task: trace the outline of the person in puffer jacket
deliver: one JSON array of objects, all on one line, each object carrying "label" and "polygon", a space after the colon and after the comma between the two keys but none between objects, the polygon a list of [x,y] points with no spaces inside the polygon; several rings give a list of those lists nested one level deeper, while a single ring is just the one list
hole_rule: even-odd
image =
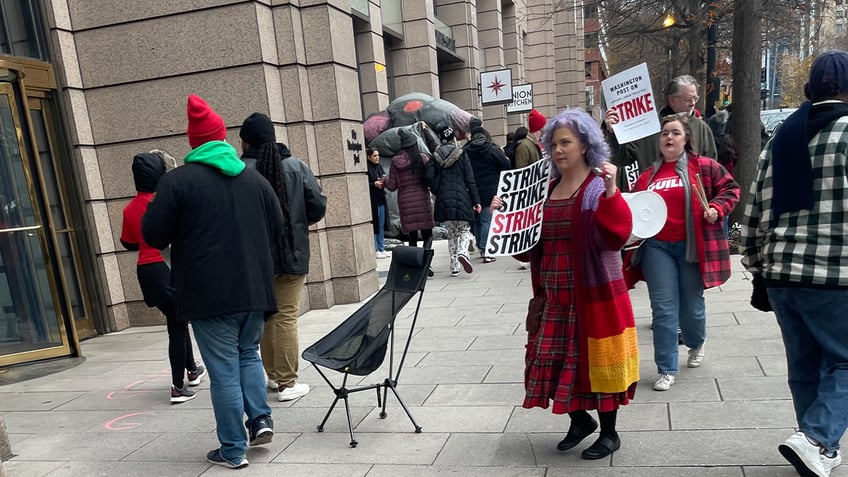
[{"label": "person in puffer jacket", "polygon": [[510,164],[503,150],[492,143],[491,136],[487,130],[482,127],[476,127],[471,134],[471,139],[464,147],[474,173],[474,178],[480,197],[487,198],[482,205],[482,209],[475,217],[472,228],[483,262],[490,263],[495,261],[495,257],[487,256],[485,253],[492,213],[489,208],[491,199],[496,193],[501,171],[511,169]]},{"label": "person in puffer jacket", "polygon": [[433,211],[430,197],[429,184],[432,180],[432,166],[428,155],[420,152],[415,135],[400,131],[402,151],[393,157],[388,175],[383,184],[385,189],[392,192],[397,191],[399,212],[402,232],[409,235],[409,246],[417,246],[419,236],[423,241],[423,246],[428,249],[432,247],[432,230],[435,224],[433,218]]},{"label": "person in puffer jacket", "polygon": [[436,195],[434,216],[437,222],[444,223],[447,230],[450,258],[450,276],[458,276],[460,265],[466,273],[471,273],[473,269],[468,254],[470,235],[470,223],[474,221],[476,213],[481,213],[480,201],[470,161],[465,151],[454,143],[454,131],[449,125],[441,123],[436,126],[437,133],[443,143],[434,152],[435,172],[431,187],[432,192]]}]

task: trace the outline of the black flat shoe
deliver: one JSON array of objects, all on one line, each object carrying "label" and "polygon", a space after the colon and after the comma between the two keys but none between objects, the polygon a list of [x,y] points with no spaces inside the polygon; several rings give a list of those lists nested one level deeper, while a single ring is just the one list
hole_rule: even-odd
[{"label": "black flat shoe", "polygon": [[591,434],[597,429],[598,425],[595,420],[590,418],[591,420],[591,427],[587,428],[581,428],[572,424],[569,429],[564,439],[559,442],[556,448],[561,451],[565,451],[574,447]]},{"label": "black flat shoe", "polygon": [[599,439],[588,448],[581,453],[581,458],[588,460],[597,460],[608,456],[619,449],[621,445],[620,438],[617,436],[613,438],[601,435]]}]

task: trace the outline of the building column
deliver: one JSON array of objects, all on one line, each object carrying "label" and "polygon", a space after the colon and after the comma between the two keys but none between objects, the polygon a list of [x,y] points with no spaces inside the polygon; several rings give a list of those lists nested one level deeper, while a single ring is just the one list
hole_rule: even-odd
[{"label": "building column", "polygon": [[[519,0],[512,4],[503,6],[503,41],[505,66],[509,67],[512,72],[512,79],[514,84],[524,84],[529,83],[525,77],[524,54],[524,38],[526,30],[526,20],[525,7],[523,1]],[[515,113],[507,115],[507,132],[514,132],[519,126],[526,126],[526,114]]]},{"label": "building column", "polygon": [[413,92],[425,93],[437,98],[440,96],[437,54],[436,49],[434,15],[432,7],[432,2],[419,0],[402,0],[401,7],[404,39],[398,42],[391,53],[393,69],[395,95],[398,97]]},{"label": "building column", "polygon": [[[506,68],[504,49],[504,29],[501,0],[478,0],[477,5],[477,25],[479,46],[482,50],[483,64],[483,71],[497,70]],[[507,132],[506,105],[497,105],[495,106],[484,106],[482,117],[485,127],[493,137],[495,143],[501,146],[505,144],[505,136]],[[518,78],[512,75],[512,85],[521,84]]]},{"label": "building column", "polygon": [[[534,108],[538,110],[549,119],[557,111],[555,49],[551,13],[554,9],[554,3],[560,4],[551,0],[526,0],[527,31],[525,39],[525,81],[533,84],[533,92]],[[525,114],[521,125],[527,126],[526,115]]]},{"label": "building column", "polygon": [[312,259],[307,281],[308,299],[312,308],[324,308],[335,304],[361,301],[377,288],[370,205],[363,197],[368,197],[364,142],[361,124],[362,119],[353,22],[348,5],[330,0],[309,2],[309,6],[299,7],[289,4],[274,8],[274,23],[284,28],[277,30],[277,38],[284,117],[279,118],[285,125],[293,152],[306,160],[318,177],[329,202],[325,218],[313,227],[310,242]]},{"label": "building column", "polygon": [[567,6],[562,7],[560,11],[554,14],[553,21],[555,74],[555,112],[566,107],[586,108],[585,93],[584,30],[583,20],[582,1],[570,0],[562,3]]},{"label": "building column", "polygon": [[389,98],[386,68],[386,53],[384,48],[381,9],[379,0],[372,0],[369,4],[369,22],[361,22],[354,21],[354,26],[359,25],[355,33],[356,48],[358,61],[360,84],[362,89],[361,96],[362,109],[365,117],[369,115],[385,109],[390,102]]},{"label": "building column", "polygon": [[471,113],[482,118],[482,108],[479,92],[479,77],[482,64],[481,52],[478,45],[477,16],[476,2],[469,0],[435,0],[438,7],[438,18],[451,28],[455,44],[455,54],[465,60],[461,62],[440,65],[440,75],[442,98]]}]

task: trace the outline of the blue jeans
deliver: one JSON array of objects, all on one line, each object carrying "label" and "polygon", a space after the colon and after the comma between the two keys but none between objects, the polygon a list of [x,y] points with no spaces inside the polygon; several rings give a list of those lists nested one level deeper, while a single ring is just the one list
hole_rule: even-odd
[{"label": "blue jeans", "polygon": [[192,325],[197,343],[209,374],[211,399],[215,415],[221,456],[231,463],[239,463],[244,456],[247,446],[245,426],[242,421],[245,413],[249,416],[246,424],[249,428],[256,418],[271,415],[271,410],[266,401],[265,374],[258,351],[258,346],[264,330],[264,311],[240,313],[193,321]]},{"label": "blue jeans", "polygon": [[377,252],[385,252],[384,240],[385,232],[385,227],[386,205],[377,205],[378,215],[378,227],[379,232],[376,234],[374,234],[375,246]]},{"label": "blue jeans", "polygon": [[472,229],[478,249],[479,249],[481,256],[485,256],[485,250],[492,218],[492,213],[487,206],[481,210],[480,214],[476,214],[474,223],[472,225]]},{"label": "blue jeans", "polygon": [[642,246],[641,268],[647,284],[652,311],[653,324],[654,358],[660,374],[678,374],[678,344],[677,329],[681,329],[684,342],[688,348],[699,348],[706,338],[705,319],[704,286],[699,264],[686,262],[685,257],[685,241],[675,242],[667,242],[649,238]]},{"label": "blue jeans", "polygon": [[818,441],[829,451],[838,449],[840,440],[848,427],[848,289],[776,288],[768,287],[767,292],[781,330],[786,351],[788,370],[788,382],[792,395],[799,429],[810,437]]}]

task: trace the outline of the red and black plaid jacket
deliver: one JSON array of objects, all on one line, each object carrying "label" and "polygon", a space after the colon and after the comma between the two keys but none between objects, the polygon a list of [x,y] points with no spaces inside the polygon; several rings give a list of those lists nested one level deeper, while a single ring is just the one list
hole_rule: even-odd
[{"label": "red and black plaid jacket", "polygon": [[[688,184],[694,229],[694,237],[700,238],[696,243],[698,258],[705,289],[723,284],[730,276],[731,267],[728,242],[724,229],[723,218],[729,216],[740,199],[740,188],[726,169],[713,159],[691,154],[687,158],[687,170],[688,178],[683,178]],[[719,217],[714,224],[710,224],[703,218],[704,211],[691,184],[696,183],[695,174],[699,174],[710,206],[718,211]],[[635,192],[645,190],[653,177],[657,162],[640,175],[634,187]]]}]

